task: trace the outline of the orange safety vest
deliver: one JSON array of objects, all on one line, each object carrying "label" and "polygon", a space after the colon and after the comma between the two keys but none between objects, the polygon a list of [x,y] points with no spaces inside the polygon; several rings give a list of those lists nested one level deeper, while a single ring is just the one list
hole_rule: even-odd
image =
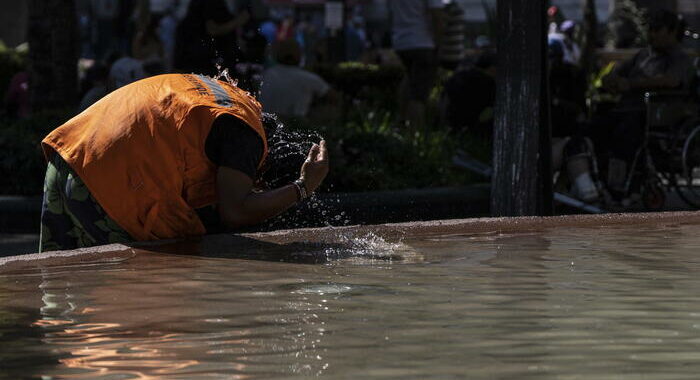
[{"label": "orange safety vest", "polygon": [[123,87],[111,93],[49,134],[41,143],[47,160],[53,151],[59,153],[83,181],[105,212],[136,240],[153,240],[205,234],[205,229],[194,209],[216,203],[216,167],[205,155],[205,142],[215,118],[224,114],[236,116],[259,134],[263,140],[264,150],[261,165],[267,154],[267,143],[261,120],[261,106],[250,94],[234,86],[202,75],[186,74],[167,74],[148,78]]}]

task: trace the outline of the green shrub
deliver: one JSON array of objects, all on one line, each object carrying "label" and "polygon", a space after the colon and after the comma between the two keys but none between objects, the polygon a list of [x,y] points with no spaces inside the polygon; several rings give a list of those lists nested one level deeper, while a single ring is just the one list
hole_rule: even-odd
[{"label": "green shrub", "polygon": [[333,88],[344,94],[346,102],[361,101],[367,103],[376,108],[392,109],[396,101],[397,88],[403,78],[404,72],[403,68],[399,66],[383,66],[372,64],[366,64],[358,62],[346,62],[335,65],[325,65],[314,68],[315,72],[325,79]]},{"label": "green shrub", "polygon": [[41,140],[52,130],[67,120],[70,116],[69,112],[61,110],[59,111],[49,111],[37,114],[29,118],[20,120],[10,120],[6,119],[0,120],[0,172],[0,194],[29,195],[38,195],[42,193],[44,176],[46,165],[40,145]]},{"label": "green shrub", "polygon": [[445,130],[430,130],[418,132],[398,128],[392,123],[393,117],[390,111],[375,111],[356,116],[350,122],[313,126],[299,122],[287,124],[290,129],[315,130],[329,142],[331,170],[324,184],[326,191],[351,192],[464,185],[481,180],[465,170],[457,168],[450,161],[458,148],[464,148],[471,140],[473,146],[483,146],[470,138],[457,138]]},{"label": "green shrub", "polygon": [[13,76],[18,72],[22,70],[26,67],[26,52],[23,51],[6,47],[4,43],[0,40],[0,97],[4,97],[5,91],[6,91]]}]

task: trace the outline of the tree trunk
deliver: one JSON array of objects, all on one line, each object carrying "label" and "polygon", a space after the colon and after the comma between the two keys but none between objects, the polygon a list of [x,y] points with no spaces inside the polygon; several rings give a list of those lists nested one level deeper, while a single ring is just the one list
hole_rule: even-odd
[{"label": "tree trunk", "polygon": [[33,111],[37,111],[54,108],[75,106],[77,98],[77,75],[78,37],[76,19],[75,0],[30,0],[28,35],[30,47],[29,57],[30,71],[31,101]]},{"label": "tree trunk", "polygon": [[552,214],[551,135],[549,124],[546,50],[546,0],[511,0],[498,2],[498,50],[499,58],[494,133],[494,175],[492,183],[491,209],[494,216],[547,215]]}]

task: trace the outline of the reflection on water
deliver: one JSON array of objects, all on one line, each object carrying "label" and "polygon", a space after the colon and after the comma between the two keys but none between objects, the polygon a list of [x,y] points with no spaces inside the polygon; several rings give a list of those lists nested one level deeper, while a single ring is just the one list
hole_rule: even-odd
[{"label": "reflection on water", "polygon": [[390,243],[369,239],[359,245],[358,256],[367,256],[372,245],[382,253],[359,261],[345,254],[324,264],[310,265],[229,258],[143,253],[125,261],[57,267],[0,276],[0,378],[47,377],[75,379],[114,378],[160,379],[229,378],[306,378],[312,376],[371,378],[511,378],[552,379],[607,378],[694,379],[700,371],[700,238],[697,227],[647,228],[609,228],[601,229],[567,229],[511,235],[444,236]]}]

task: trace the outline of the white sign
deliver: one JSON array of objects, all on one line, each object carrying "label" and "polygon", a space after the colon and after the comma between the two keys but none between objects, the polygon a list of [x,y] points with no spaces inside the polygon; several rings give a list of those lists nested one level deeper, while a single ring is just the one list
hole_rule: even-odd
[{"label": "white sign", "polygon": [[332,30],[337,30],[343,28],[343,2],[326,1],[325,6],[325,26]]}]

